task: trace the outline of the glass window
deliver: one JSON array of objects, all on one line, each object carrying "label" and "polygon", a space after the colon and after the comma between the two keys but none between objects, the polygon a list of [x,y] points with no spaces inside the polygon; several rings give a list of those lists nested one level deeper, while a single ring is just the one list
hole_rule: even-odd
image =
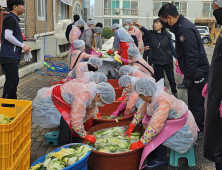
[{"label": "glass window", "polygon": [[202,17],[213,17],[213,12],[212,3],[210,2],[204,2],[203,5]]},{"label": "glass window", "polygon": [[112,24],[118,23],[119,25],[119,19],[112,19]]},{"label": "glass window", "polygon": [[176,2],[174,3],[179,13],[185,16],[187,15],[187,2]]},{"label": "glass window", "polygon": [[67,19],[67,5],[60,0],[58,0],[58,20],[63,20]]},{"label": "glass window", "polygon": [[38,10],[38,19],[41,20],[45,20],[45,0],[38,0],[37,6]]},{"label": "glass window", "polygon": [[138,1],[131,1],[131,9],[135,9],[138,10]]},{"label": "glass window", "polygon": [[171,1],[155,1],[154,3],[153,16],[158,16],[159,9],[164,5],[170,2]]},{"label": "glass window", "polygon": [[104,19],[104,27],[106,27],[110,28],[111,26],[111,19]]}]

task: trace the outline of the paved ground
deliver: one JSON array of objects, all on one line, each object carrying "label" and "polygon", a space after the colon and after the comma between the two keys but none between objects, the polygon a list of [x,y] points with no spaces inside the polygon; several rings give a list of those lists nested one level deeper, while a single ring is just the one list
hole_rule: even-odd
[{"label": "paved ground", "polygon": [[[38,90],[43,87],[47,87],[51,86],[48,83],[50,76],[44,76],[37,73],[33,73],[21,79],[18,88],[18,99],[25,100],[30,100],[32,101],[36,95]],[[52,144],[48,145],[46,145],[45,137],[44,136],[47,132],[52,131],[58,131],[58,129],[45,129],[38,126],[34,124],[32,124],[31,129],[31,137],[32,141],[31,150],[31,163],[32,163],[40,157],[47,153],[51,152],[51,151],[55,150],[56,147]],[[186,170],[190,169],[197,170],[214,170],[214,164],[211,162],[203,158],[203,138],[199,137],[197,141],[197,146],[195,146],[196,167],[189,168],[187,165],[187,160],[182,158],[179,160],[179,164],[177,168],[176,168],[169,166],[168,168],[160,169],[163,170],[171,169]],[[187,91],[185,90],[179,90],[178,88],[178,92],[179,98],[187,103]],[[205,47],[209,61],[211,62],[212,55],[214,49],[206,46]],[[66,58],[54,59],[49,59],[55,63],[60,61],[68,63],[67,62],[67,56]],[[178,76],[175,76],[177,84],[182,82],[182,77]],[[55,77],[51,82],[59,81],[62,77]],[[168,92],[171,93],[169,89],[169,84],[167,80],[166,79],[166,83],[168,88]],[[0,97],[2,94],[3,89],[1,87],[0,92]],[[65,74],[60,74],[63,75],[67,75]]]}]

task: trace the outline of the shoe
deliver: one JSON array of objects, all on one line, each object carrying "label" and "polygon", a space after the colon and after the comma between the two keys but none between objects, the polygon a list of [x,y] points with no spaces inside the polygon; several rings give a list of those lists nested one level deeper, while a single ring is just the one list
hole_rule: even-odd
[{"label": "shoe", "polygon": [[173,95],[177,98],[178,98],[178,94],[177,93],[173,93]]},{"label": "shoe", "polygon": [[182,84],[178,84],[177,88],[180,89],[186,89],[184,85],[184,83],[180,83]]},{"label": "shoe", "polygon": [[167,146],[161,145],[159,146],[153,151],[154,159],[153,159],[148,162],[147,163],[147,169],[155,169],[164,167],[168,166],[168,161],[169,163],[167,156],[167,151],[166,147]]}]

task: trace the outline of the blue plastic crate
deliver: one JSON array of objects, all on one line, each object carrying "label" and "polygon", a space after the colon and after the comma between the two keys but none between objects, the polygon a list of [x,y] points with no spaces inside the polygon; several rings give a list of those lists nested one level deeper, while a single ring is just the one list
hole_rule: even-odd
[{"label": "blue plastic crate", "polygon": [[[68,167],[67,167],[62,170],[87,170],[87,162],[89,158],[89,156],[91,153],[91,151],[89,151],[81,160]],[[44,156],[35,161],[31,166],[32,167],[36,165],[36,164],[43,163],[45,161],[45,157],[48,155],[44,155]],[[61,148],[70,148],[67,146],[79,144],[81,143],[72,143],[74,144],[65,145],[59,148],[54,151],[51,152],[57,152],[61,150]],[[82,145],[84,145],[83,143]]]}]

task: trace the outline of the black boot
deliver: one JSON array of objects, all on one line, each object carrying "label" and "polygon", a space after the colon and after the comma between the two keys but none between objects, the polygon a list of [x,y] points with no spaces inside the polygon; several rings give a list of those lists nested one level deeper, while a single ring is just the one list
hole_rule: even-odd
[{"label": "black boot", "polygon": [[147,162],[147,167],[146,167],[148,170],[155,169],[168,166],[167,150],[166,146],[162,145],[159,146],[152,152],[155,157],[153,157],[155,158]]}]

